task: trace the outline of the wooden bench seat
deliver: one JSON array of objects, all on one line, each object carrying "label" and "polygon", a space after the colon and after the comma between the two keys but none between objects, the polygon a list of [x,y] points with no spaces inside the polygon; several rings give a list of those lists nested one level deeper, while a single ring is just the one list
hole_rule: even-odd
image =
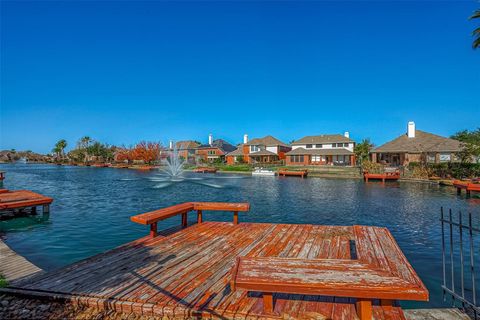
[{"label": "wooden bench seat", "polygon": [[233,211],[233,223],[238,225],[238,212],[244,212],[250,209],[249,203],[234,203],[212,202],[186,202],[157,210],[137,215],[131,217],[131,221],[146,225],[150,225],[150,236],[154,238],[157,234],[157,224],[159,221],[164,220],[177,215],[182,215],[182,226],[187,227],[187,214],[191,211],[197,211],[197,222],[202,224],[203,218],[203,211]]},{"label": "wooden bench seat", "polygon": [[428,291],[406,259],[388,230],[384,228],[353,226],[355,247],[359,259],[308,259],[273,257],[238,257],[232,271],[231,288],[259,292],[263,293],[264,312],[270,313],[274,311],[273,293],[280,293],[357,298],[357,314],[361,320],[372,320],[372,299],[381,299],[382,305],[391,306],[394,300],[413,300],[428,301]]}]

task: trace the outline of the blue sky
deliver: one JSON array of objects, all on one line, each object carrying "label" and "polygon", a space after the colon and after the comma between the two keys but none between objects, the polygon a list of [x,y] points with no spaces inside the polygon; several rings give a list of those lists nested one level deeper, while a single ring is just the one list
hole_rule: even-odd
[{"label": "blue sky", "polygon": [[0,148],[48,152],[59,138],[66,138],[71,147],[83,135],[112,144],[131,144],[140,140],[198,139],[205,143],[210,132],[233,143],[241,142],[244,132],[255,137],[271,134],[287,142],[305,135],[349,132],[355,140],[369,137],[377,146],[403,133],[409,120],[415,120],[419,129],[446,136],[465,128],[480,127],[480,50],[471,50],[471,32],[477,24],[467,19],[480,4],[473,1],[276,2],[161,2],[91,1],[1,2],[1,71]]}]

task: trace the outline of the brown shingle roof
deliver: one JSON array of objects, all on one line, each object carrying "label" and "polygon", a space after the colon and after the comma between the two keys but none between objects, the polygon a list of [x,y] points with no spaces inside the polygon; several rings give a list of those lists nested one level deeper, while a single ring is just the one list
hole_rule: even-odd
[{"label": "brown shingle roof", "polygon": [[249,154],[249,156],[279,156],[275,153],[267,150],[259,150],[261,151],[254,152]]},{"label": "brown shingle roof", "polygon": [[181,150],[190,149],[194,149],[200,146],[201,145],[197,142],[192,140],[189,140],[185,141],[180,141],[176,142],[176,145],[177,149]]},{"label": "brown shingle roof", "polygon": [[353,140],[342,135],[338,134],[333,134],[331,135],[322,135],[310,136],[306,136],[298,140],[293,142],[292,145],[316,144],[317,144],[345,142],[354,142]]},{"label": "brown shingle roof", "polygon": [[281,141],[270,135],[262,138],[256,138],[249,141],[246,145],[256,145],[275,146],[283,146],[288,147],[290,146]]},{"label": "brown shingle roof", "polygon": [[217,139],[213,141],[212,145],[207,144],[201,145],[197,148],[200,149],[204,149],[217,148],[226,153],[234,151],[237,148],[234,146],[222,139]]},{"label": "brown shingle roof", "polygon": [[297,148],[295,149],[290,151],[285,154],[288,155],[350,155],[354,153],[345,148],[323,149],[313,149]]},{"label": "brown shingle roof", "polygon": [[241,144],[237,149],[225,155],[228,156],[238,156],[243,155],[243,144]]},{"label": "brown shingle roof", "polygon": [[407,134],[402,135],[395,139],[380,146],[371,152],[378,153],[408,152],[411,153],[434,152],[459,152],[462,148],[462,143],[458,141],[422,131],[416,129],[414,138],[408,138]]}]

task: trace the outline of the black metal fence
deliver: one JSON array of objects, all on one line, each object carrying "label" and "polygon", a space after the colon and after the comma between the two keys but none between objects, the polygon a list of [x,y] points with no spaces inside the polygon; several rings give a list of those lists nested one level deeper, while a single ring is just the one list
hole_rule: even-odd
[{"label": "black metal fence", "polygon": [[447,212],[442,206],[441,211],[442,243],[443,281],[442,287],[444,296],[444,300],[450,299],[453,306],[461,307],[476,319],[480,314],[480,307],[477,303],[477,297],[478,279],[480,275],[477,270],[480,270],[480,265],[477,266],[479,257],[478,247],[480,240],[480,228],[473,226],[478,224],[478,218],[473,216],[471,212],[464,213],[460,211],[454,212],[450,208]]}]

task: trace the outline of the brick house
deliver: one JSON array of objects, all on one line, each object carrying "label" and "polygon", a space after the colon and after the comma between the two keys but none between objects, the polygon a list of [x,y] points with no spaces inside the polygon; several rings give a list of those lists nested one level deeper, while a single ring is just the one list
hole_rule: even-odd
[{"label": "brick house", "polygon": [[[175,145],[178,151],[178,155],[184,159],[188,163],[192,163],[192,164],[196,162],[196,151],[200,144],[199,142],[191,140],[187,140],[185,141],[179,141],[175,143]],[[171,144],[170,149],[174,148]]]},{"label": "brick house", "polygon": [[337,134],[331,135],[326,135],[306,136],[292,143],[292,150],[286,154],[286,165],[355,165],[355,156],[354,152],[355,142],[349,138],[349,133],[346,131],[344,135]]},{"label": "brick house", "polygon": [[225,160],[225,155],[230,152],[234,151],[237,148],[224,140],[220,139],[213,140],[213,137],[210,133],[209,140],[208,144],[201,145],[196,148],[196,160],[203,162],[212,162],[219,159],[223,161]]},{"label": "brick house", "polygon": [[407,132],[403,134],[395,139],[380,146],[371,151],[370,155],[373,162],[394,166],[403,166],[407,165],[411,162],[425,162],[430,163],[453,162],[457,161],[456,157],[456,153],[462,150],[462,143],[458,141],[416,129],[414,122],[409,122],[407,128]]},{"label": "brick house", "polygon": [[266,136],[262,138],[256,138],[249,141],[248,139],[248,135],[244,135],[244,144],[239,145],[237,149],[227,154],[226,159],[228,164],[232,164],[240,162],[255,164],[253,163],[273,163],[285,160],[285,154],[291,150],[290,146],[272,136]]}]

